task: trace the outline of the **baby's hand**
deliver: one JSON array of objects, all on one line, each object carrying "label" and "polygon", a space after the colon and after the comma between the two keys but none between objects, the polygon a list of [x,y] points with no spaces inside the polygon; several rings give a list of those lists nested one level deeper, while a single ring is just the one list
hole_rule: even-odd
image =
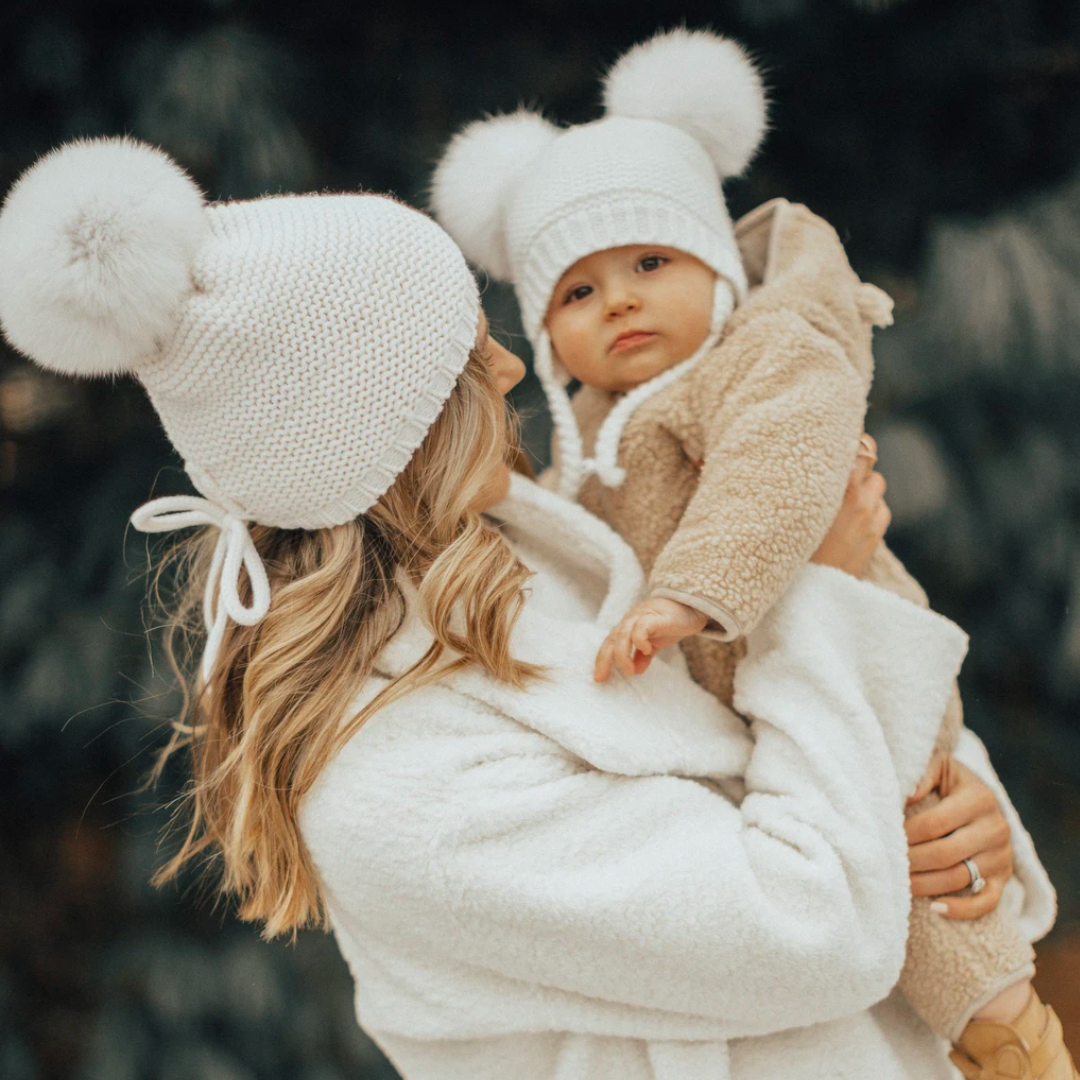
[{"label": "baby's hand", "polygon": [[607,681],[613,664],[625,675],[641,674],[647,669],[655,653],[701,631],[708,621],[704,614],[684,604],[665,598],[650,598],[635,605],[611,631],[598,652],[594,672],[594,679],[599,682]]}]

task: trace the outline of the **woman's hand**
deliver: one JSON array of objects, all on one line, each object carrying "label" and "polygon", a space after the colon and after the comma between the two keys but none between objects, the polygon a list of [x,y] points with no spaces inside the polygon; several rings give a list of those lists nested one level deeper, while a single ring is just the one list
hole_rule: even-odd
[{"label": "woman's hand", "polygon": [[862,435],[861,447],[838,514],[820,546],[811,558],[811,562],[834,567],[857,577],[863,576],[879,543],[891,522],[891,513],[884,501],[886,479],[872,469],[876,459],[876,444],[870,436]]},{"label": "woman's hand", "polygon": [[[915,814],[906,821],[913,896],[936,896],[945,907],[941,914],[952,919],[974,919],[997,908],[1005,884],[1013,874],[1013,855],[1010,829],[992,790],[967,767],[953,759],[949,766],[949,790],[935,806]],[[960,897],[947,895],[967,888],[972,880],[964,859],[973,859],[987,885],[978,894]]]}]

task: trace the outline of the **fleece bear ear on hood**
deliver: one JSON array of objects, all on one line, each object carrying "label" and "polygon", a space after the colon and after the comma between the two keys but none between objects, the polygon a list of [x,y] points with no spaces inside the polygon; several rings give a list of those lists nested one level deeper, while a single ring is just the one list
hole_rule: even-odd
[{"label": "fleece bear ear on hood", "polygon": [[723,180],[742,173],[756,154],[767,129],[767,101],[762,80],[744,49],[734,41],[708,32],[674,29],[632,47],[611,68],[604,79],[603,98],[606,115],[663,121],[690,133],[705,148]]}]

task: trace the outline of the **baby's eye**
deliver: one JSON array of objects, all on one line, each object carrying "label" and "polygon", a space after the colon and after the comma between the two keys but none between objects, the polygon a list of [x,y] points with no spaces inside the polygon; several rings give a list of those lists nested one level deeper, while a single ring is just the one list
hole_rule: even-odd
[{"label": "baby's eye", "polygon": [[637,269],[641,272],[653,272],[671,260],[661,255],[654,254],[645,256],[639,261]]},{"label": "baby's eye", "polygon": [[587,285],[580,285],[568,291],[563,300],[564,305],[583,299],[593,292],[592,287]]}]

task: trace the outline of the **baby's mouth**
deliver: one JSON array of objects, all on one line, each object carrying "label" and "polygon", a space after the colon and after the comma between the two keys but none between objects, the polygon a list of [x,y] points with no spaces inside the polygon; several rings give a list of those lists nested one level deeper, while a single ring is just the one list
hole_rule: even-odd
[{"label": "baby's mouth", "polygon": [[608,352],[624,351],[641,345],[655,338],[656,333],[645,331],[627,331],[617,337],[609,348]]}]

